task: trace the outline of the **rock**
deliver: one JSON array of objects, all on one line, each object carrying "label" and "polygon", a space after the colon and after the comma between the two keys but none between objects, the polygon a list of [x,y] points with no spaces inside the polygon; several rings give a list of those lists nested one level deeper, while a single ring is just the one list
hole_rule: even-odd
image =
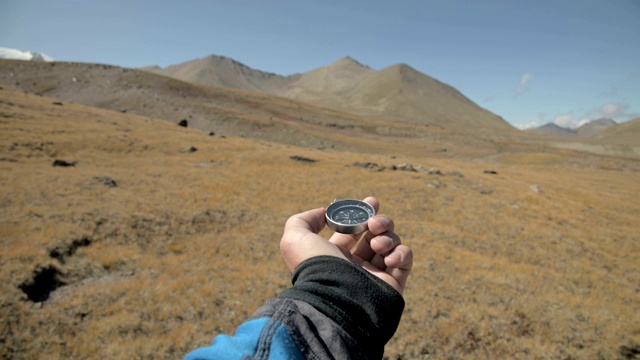
[{"label": "rock", "polygon": [[196,147],[190,146],[192,147],[185,148],[180,150],[179,152],[182,153],[189,153],[196,152],[198,149]]},{"label": "rock", "polygon": [[395,170],[406,171],[417,172],[417,171],[411,164],[407,163],[402,163],[404,164],[394,165],[393,164],[392,169]]},{"label": "rock", "polygon": [[433,169],[426,170],[427,174],[434,175],[444,175],[442,171],[436,168],[431,168]]},{"label": "rock", "polygon": [[535,192],[538,193],[542,192],[541,187],[535,184],[530,186],[530,189]]},{"label": "rock", "polygon": [[484,170],[483,173],[486,174],[496,175],[498,174],[497,171],[493,170]]},{"label": "rock", "polygon": [[313,163],[317,162],[317,160],[304,157],[295,155],[296,156],[290,156],[290,159],[296,161],[308,163]]},{"label": "rock", "polygon": [[77,163],[76,161],[70,162],[63,160],[56,159],[52,164],[52,166],[57,167],[75,167],[76,163]]},{"label": "rock", "polygon": [[624,345],[620,347],[619,352],[623,359],[636,359],[640,358],[640,345],[638,344],[633,344],[635,345],[628,346],[624,346]]},{"label": "rock", "polygon": [[94,179],[105,184],[108,187],[117,187],[117,183],[112,179],[108,177],[94,177]]},{"label": "rock", "polygon": [[367,168],[365,169],[370,169],[374,171],[381,171],[385,170],[385,167],[372,162],[360,163],[361,162],[356,162],[352,164],[354,165],[352,166]]}]

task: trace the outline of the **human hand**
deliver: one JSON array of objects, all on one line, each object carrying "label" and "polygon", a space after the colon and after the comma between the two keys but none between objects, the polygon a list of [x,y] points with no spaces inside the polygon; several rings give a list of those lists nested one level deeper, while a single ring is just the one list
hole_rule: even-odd
[{"label": "human hand", "polygon": [[[384,281],[402,294],[413,263],[413,254],[410,248],[402,244],[398,235],[394,233],[394,225],[393,220],[383,215],[375,215],[368,220],[368,230],[363,234],[350,235],[335,233],[327,240],[317,234],[325,227],[325,208],[319,208],[291,216],[286,223],[280,245],[281,253],[291,272],[303,261],[316,256],[328,255],[354,261],[366,270]],[[371,196],[363,200],[372,205],[377,212],[379,208],[379,201]]]}]

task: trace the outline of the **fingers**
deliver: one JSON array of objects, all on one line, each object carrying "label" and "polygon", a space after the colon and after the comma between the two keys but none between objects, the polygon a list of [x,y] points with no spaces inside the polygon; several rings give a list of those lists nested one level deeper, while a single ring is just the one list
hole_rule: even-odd
[{"label": "fingers", "polygon": [[398,283],[400,290],[398,291],[402,294],[413,264],[413,253],[411,249],[404,245],[399,245],[388,255],[384,259],[386,266],[386,272]]},{"label": "fingers", "polygon": [[369,230],[358,245],[353,254],[355,258],[359,259],[362,265],[375,275],[382,279],[402,294],[408,277],[413,264],[413,253],[411,249],[405,245],[402,245],[400,237],[394,232],[394,225],[393,220],[383,215],[377,215],[369,220]]},{"label": "fingers", "polygon": [[335,246],[317,234],[325,227],[325,208],[319,208],[294,215],[287,220],[282,238],[280,242],[280,249],[283,257],[290,271],[293,271],[298,264],[307,259],[315,256],[328,255],[347,258],[343,252]]},{"label": "fingers", "polygon": [[[332,243],[347,251],[351,250],[360,238],[362,234],[351,234],[353,235],[337,233],[336,231],[329,240]],[[369,204],[374,208],[377,214],[379,208],[379,203],[377,199],[373,197],[366,197],[363,201]]]},{"label": "fingers", "polygon": [[354,251],[353,254],[361,258],[366,261],[372,261],[375,254],[384,254],[390,251],[396,246],[400,244],[400,238],[393,232],[394,226],[393,220],[383,215],[377,215],[369,219],[368,224],[369,231],[367,232],[362,240]]}]

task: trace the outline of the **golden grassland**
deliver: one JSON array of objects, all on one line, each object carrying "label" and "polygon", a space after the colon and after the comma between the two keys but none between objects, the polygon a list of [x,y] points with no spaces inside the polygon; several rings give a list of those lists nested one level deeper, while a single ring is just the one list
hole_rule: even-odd
[{"label": "golden grassland", "polygon": [[[278,244],[284,222],[293,213],[327,205],[334,197],[379,197],[382,212],[394,218],[401,239],[415,251],[415,264],[405,295],[407,306],[397,333],[388,345],[385,356],[390,359],[459,359],[470,358],[560,359],[625,358],[640,346],[640,162],[636,159],[591,155],[503,141],[498,151],[472,147],[483,143],[446,140],[459,157],[434,152],[431,144],[420,138],[405,140],[399,135],[356,137],[349,133],[298,125],[298,131],[315,131],[352,151],[321,150],[232,137],[222,138],[162,121],[67,103],[53,105],[54,100],[5,88],[0,90],[0,324],[0,357],[17,359],[178,358],[196,347],[207,345],[217,333],[230,333],[268,298],[289,287],[289,274],[279,255]],[[50,295],[31,300],[23,290],[34,283],[38,273],[49,274]],[[403,163],[435,171],[393,171],[390,166]],[[78,162],[72,167],[52,167],[54,158]],[[386,166],[383,172],[357,166],[356,162]],[[102,176],[116,181],[117,187],[105,186]],[[313,162],[293,161],[291,155],[317,160]],[[195,152],[179,152],[193,145]]]}]

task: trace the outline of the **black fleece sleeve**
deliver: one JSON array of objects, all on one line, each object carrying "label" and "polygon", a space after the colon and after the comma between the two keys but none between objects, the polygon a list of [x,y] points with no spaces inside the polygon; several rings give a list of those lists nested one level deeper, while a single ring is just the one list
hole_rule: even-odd
[{"label": "black fleece sleeve", "polygon": [[334,321],[351,335],[356,342],[361,346],[368,359],[382,359],[385,344],[391,339],[397,328],[405,305],[403,297],[393,288],[382,280],[371,274],[355,263],[332,256],[319,256],[304,261],[295,269],[292,275],[293,286],[282,293],[278,297],[303,301],[309,304]]}]

